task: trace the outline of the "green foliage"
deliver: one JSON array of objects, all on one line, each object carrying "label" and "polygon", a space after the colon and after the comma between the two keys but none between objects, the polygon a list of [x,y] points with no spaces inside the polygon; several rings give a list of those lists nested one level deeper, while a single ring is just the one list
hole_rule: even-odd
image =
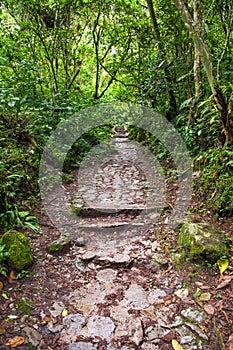
[{"label": "green foliage", "polygon": [[[201,95],[196,101],[193,74],[194,49],[192,37],[185,27],[181,17],[172,2],[161,0],[154,2],[155,14],[158,26],[159,38],[154,38],[153,27],[147,6],[140,1],[77,1],[57,0],[22,1],[8,0],[1,2],[0,9],[0,104],[0,182],[1,189],[0,222],[2,230],[18,227],[38,229],[36,218],[29,214],[38,199],[38,179],[40,156],[46,142],[59,123],[66,120],[80,110],[100,102],[109,102],[117,100],[134,102],[148,106],[169,117],[171,105],[168,92],[173,92],[176,106],[180,106],[178,115],[172,115],[172,122],[181,134],[188,148],[196,158],[202,174],[196,189],[207,194],[208,204],[220,215],[232,215],[232,205],[230,200],[232,188],[232,157],[225,147],[222,151],[215,148],[225,143],[219,114],[203,67],[201,64],[200,85]],[[232,57],[233,45],[228,32],[231,26],[231,9],[230,2],[207,2],[200,4],[200,13],[198,26],[213,58],[213,70],[227,102],[232,101]],[[104,125],[83,134],[73,145],[68,153],[64,165],[64,181],[72,181],[69,171],[72,163],[79,165],[92,147],[111,137],[111,125]],[[165,147],[149,133],[130,126],[131,137],[150,149],[162,163],[164,169],[172,168],[173,164]],[[189,3],[189,11],[193,16],[193,4]],[[219,188],[215,193],[215,186]],[[169,74],[168,80],[166,70]]]},{"label": "green foliage", "polygon": [[223,147],[225,148],[211,149],[202,153],[194,159],[195,165],[195,169],[201,173],[200,177],[195,182],[195,192],[204,200],[203,205],[212,209],[219,217],[231,217],[233,213],[233,204],[232,200],[233,186],[233,151],[232,147]]},{"label": "green foliage", "polygon": [[16,279],[30,278],[34,273],[34,272],[27,270],[23,270],[25,269],[21,270],[18,274],[17,272]]},{"label": "green foliage", "polygon": [[97,127],[87,132],[82,134],[82,136],[75,141],[70,150],[67,154],[64,164],[63,170],[67,172],[71,169],[70,168],[71,163],[75,163],[75,164],[79,165],[88,152],[90,151],[92,147],[98,145],[99,143],[107,141],[111,136],[113,134],[112,129],[113,125],[102,125],[104,126]]},{"label": "green foliage", "polygon": [[6,249],[5,243],[4,245],[1,238],[0,239],[0,274],[1,274],[6,277],[7,275],[7,268],[5,264],[5,262],[9,254]]},{"label": "green foliage", "polygon": [[[184,101],[180,107],[180,114],[175,118],[174,124],[178,129],[184,140],[186,145],[192,154],[195,155],[201,151],[206,150],[213,148],[217,145],[219,145],[224,142],[224,136],[221,129],[221,124],[219,119],[218,114],[214,105],[212,96],[203,100],[196,104],[195,109],[193,106],[194,101],[191,99]],[[193,109],[192,114],[188,117],[189,112],[190,114],[190,109]]]},{"label": "green foliage", "polygon": [[0,140],[0,175],[1,193],[0,216],[0,222],[2,230],[6,230],[12,227],[23,227],[33,229],[34,231],[38,231],[38,222],[34,216],[30,215],[29,211],[24,209],[32,200],[36,194],[37,185],[36,184],[36,167],[38,163],[30,152],[24,145],[18,146],[17,141],[10,138],[5,137]]}]

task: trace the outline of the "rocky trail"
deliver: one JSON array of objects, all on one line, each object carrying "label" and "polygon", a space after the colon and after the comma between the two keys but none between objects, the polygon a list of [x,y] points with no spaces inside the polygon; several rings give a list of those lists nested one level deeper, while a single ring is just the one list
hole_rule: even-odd
[{"label": "rocky trail", "polygon": [[[8,339],[22,339],[23,343],[15,347],[21,349],[102,350],[129,349],[156,350],[190,350],[199,349],[206,350],[233,350],[233,286],[233,267],[229,266],[228,272],[220,284],[218,268],[214,267],[202,267],[187,263],[178,266],[173,258],[177,252],[176,243],[177,237],[175,231],[166,227],[166,222],[171,214],[176,190],[176,183],[164,190],[165,179],[158,169],[151,166],[150,155],[128,139],[126,130],[119,128],[111,142],[108,153],[105,148],[97,148],[86,161],[82,168],[74,171],[74,182],[65,185],[65,193],[73,212],[77,217],[72,236],[61,251],[48,251],[49,243],[61,241],[60,233],[49,220],[45,212],[41,217],[41,227],[42,235],[31,235],[34,257],[33,273],[27,278],[17,279],[13,276],[2,284],[0,340],[0,350],[14,348]],[[54,210],[59,217],[59,209],[55,203]]]}]

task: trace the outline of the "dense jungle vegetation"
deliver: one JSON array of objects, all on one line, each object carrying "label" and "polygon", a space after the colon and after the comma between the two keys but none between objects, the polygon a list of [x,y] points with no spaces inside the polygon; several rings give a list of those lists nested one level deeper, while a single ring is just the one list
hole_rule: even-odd
[{"label": "dense jungle vegetation", "polygon": [[[11,228],[20,228],[38,229],[37,218],[32,214],[40,200],[38,184],[40,157],[47,140],[60,121],[65,120],[82,109],[102,103],[120,101],[144,105],[164,115],[176,128],[184,140],[193,159],[194,170],[197,175],[194,190],[200,201],[198,210],[211,210],[217,219],[232,216],[233,210],[233,79],[232,0],[175,1],[155,0],[48,0],[7,0],[0,3],[0,66],[0,116],[0,182],[1,188],[0,221],[2,233]],[[75,143],[76,162],[94,145],[104,139],[109,132],[109,127],[94,128]],[[161,156],[162,152],[150,135],[143,131],[135,133],[135,137]]]}]

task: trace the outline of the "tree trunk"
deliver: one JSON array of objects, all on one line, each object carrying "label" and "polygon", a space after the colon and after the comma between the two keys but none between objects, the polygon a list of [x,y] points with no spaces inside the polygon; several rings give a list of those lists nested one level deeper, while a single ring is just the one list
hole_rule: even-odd
[{"label": "tree trunk", "polygon": [[207,76],[216,105],[216,106],[225,136],[225,142],[233,143],[233,136],[232,123],[231,118],[232,118],[229,106],[216,78],[214,71],[210,52],[208,47],[206,43],[201,36],[198,30],[196,29],[194,21],[185,4],[182,0],[174,0],[174,2],[181,15],[183,20],[189,31],[192,35],[194,43],[198,52],[199,52],[201,61],[206,72]]},{"label": "tree trunk", "polygon": [[169,119],[171,119],[176,116],[177,112],[177,105],[175,95],[172,86],[172,81],[169,70],[168,65],[166,53],[162,42],[159,27],[156,18],[152,0],[147,0],[148,7],[153,28],[154,36],[163,62],[163,66],[164,74],[166,82],[166,88],[169,101],[170,109],[169,113],[171,118]]},{"label": "tree trunk", "polygon": [[99,98],[99,94],[100,76],[100,71],[99,52],[99,46],[100,42],[101,30],[102,29],[98,28],[99,22],[99,20],[101,13],[99,12],[96,19],[93,30],[93,37],[95,49],[96,65],[96,70],[95,83],[95,87],[94,98],[97,99]]},{"label": "tree trunk", "polygon": [[[201,79],[200,57],[200,53],[195,43],[194,44],[194,67],[193,65],[194,70],[194,74],[195,92],[195,103],[199,100],[201,93],[201,89],[200,85]],[[194,0],[194,26],[200,30],[198,27],[199,23],[199,4],[197,0]]]}]

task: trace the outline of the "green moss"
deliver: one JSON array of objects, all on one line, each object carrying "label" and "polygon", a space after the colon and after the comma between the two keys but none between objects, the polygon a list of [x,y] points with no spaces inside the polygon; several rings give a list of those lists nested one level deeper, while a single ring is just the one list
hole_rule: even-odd
[{"label": "green moss", "polygon": [[72,203],[70,209],[71,207],[71,210],[74,214],[79,215],[80,211],[81,213],[82,207],[80,203]]},{"label": "green moss", "polygon": [[22,233],[15,230],[8,230],[2,237],[2,241],[5,246],[8,253],[7,259],[6,260],[7,264],[9,267],[20,271],[29,266],[32,264],[33,260],[30,244],[29,239]]},{"label": "green moss", "polygon": [[183,261],[188,258],[192,260],[200,260],[204,261],[215,262],[222,256],[229,255],[225,240],[225,235],[220,231],[213,226],[207,223],[193,223],[187,222],[182,224],[179,235],[178,244],[182,248],[181,254],[181,258]]},{"label": "green moss", "polygon": [[63,245],[61,244],[50,244],[48,247],[48,249],[50,252],[59,251],[63,249]]},{"label": "green moss", "polygon": [[30,316],[31,312],[33,308],[33,305],[31,301],[22,299],[19,299],[17,303],[19,312],[24,315]]},{"label": "green moss", "polygon": [[70,244],[70,240],[68,239],[67,239],[60,241],[51,243],[47,248],[49,252],[58,252],[63,250],[69,246]]},{"label": "green moss", "polygon": [[190,247],[190,256],[191,258],[195,258],[195,256],[199,256],[199,255],[203,254],[203,253],[205,249],[205,247],[201,244],[197,242],[192,242],[191,246]]}]

